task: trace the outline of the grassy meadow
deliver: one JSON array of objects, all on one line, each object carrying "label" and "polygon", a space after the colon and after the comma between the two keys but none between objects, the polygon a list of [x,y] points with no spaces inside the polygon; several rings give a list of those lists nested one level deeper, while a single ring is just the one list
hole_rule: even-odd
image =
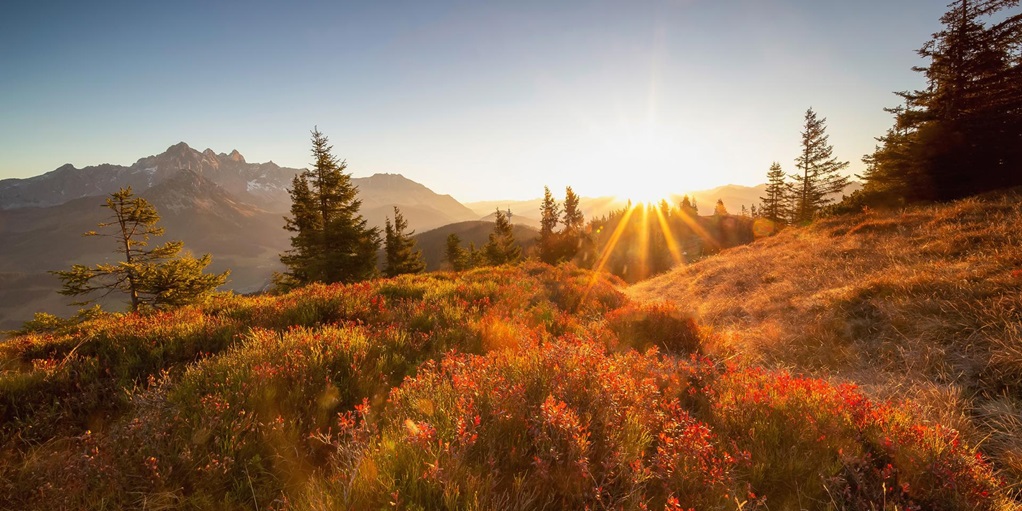
[{"label": "grassy meadow", "polygon": [[[531,264],[401,277],[351,285],[313,285],[280,296],[217,295],[202,305],[147,315],[94,313],[74,322],[38,321],[31,331],[0,344],[0,509],[606,509],[1010,509],[1006,486],[969,435],[929,419],[919,405],[872,397],[860,387],[773,368],[766,347],[750,358],[734,357],[736,334],[719,326],[721,316],[699,311],[705,325],[673,303],[630,299],[621,280],[571,267]],[[766,250],[796,236],[816,236],[825,227],[763,241]],[[758,249],[750,247],[718,257],[743,257]],[[1018,286],[1006,279],[989,285]],[[876,219],[878,231],[892,229]],[[814,361],[811,350],[797,356]]]},{"label": "grassy meadow", "polygon": [[626,289],[632,299],[671,299],[717,334],[709,352],[723,359],[738,355],[742,363],[855,382],[884,399],[911,399],[924,411],[923,418],[955,428],[963,440],[990,456],[1013,494],[1022,492],[1022,196],[1017,192],[1005,192],[939,205],[834,217],[738,248]]}]

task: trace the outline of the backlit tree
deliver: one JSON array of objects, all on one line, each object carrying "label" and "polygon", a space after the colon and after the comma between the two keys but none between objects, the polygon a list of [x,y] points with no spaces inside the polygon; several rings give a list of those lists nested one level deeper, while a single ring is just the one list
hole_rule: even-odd
[{"label": "backlit tree", "polygon": [[[128,186],[110,195],[102,206],[112,212],[109,220],[98,225],[111,232],[88,231],[84,236],[98,236],[112,238],[120,261],[116,263],[103,263],[92,266],[74,264],[70,270],[50,272],[59,277],[62,282],[60,294],[68,296],[81,296],[100,293],[102,297],[117,291],[128,295],[131,310],[156,309],[185,305],[196,302],[226,282],[229,272],[218,274],[207,274],[202,271],[212,262],[209,254],[197,259],[189,255],[180,255],[183,245],[182,241],[171,241],[155,247],[148,246],[150,237],[164,235],[164,229],[156,225],[160,218],[154,206],[145,199],[135,196]],[[81,305],[93,301],[88,299],[74,303]]]}]

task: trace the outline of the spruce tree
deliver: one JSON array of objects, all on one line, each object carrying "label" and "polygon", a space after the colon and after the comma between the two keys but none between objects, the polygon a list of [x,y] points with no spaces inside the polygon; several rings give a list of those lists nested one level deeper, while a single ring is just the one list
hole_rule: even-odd
[{"label": "spruce tree", "polygon": [[283,287],[291,287],[312,282],[355,282],[373,277],[376,273],[376,256],[380,243],[378,228],[369,228],[366,221],[359,213],[361,202],[357,197],[358,191],[345,171],[346,163],[336,158],[326,136],[314,128],[312,135],[312,153],[314,160],[312,168],[295,177],[289,191],[292,199],[291,218],[286,219],[285,229],[295,233],[291,238],[292,249],[281,256],[281,261],[287,266],[287,270],[277,283]]},{"label": "spruce tree", "polygon": [[680,210],[681,214],[688,218],[694,218],[698,215],[698,211],[694,204],[694,202],[688,195],[684,195],[682,200],[680,204]]},{"label": "spruce tree", "polygon": [[829,196],[840,192],[847,186],[848,178],[838,173],[848,166],[849,162],[839,162],[833,155],[833,149],[829,142],[829,137],[826,133],[826,119],[819,119],[811,107],[805,114],[805,123],[802,139],[800,155],[796,159],[796,167],[800,172],[791,176],[795,181],[794,186],[796,203],[793,215],[795,222],[809,222],[821,208],[833,201]]},{"label": "spruce tree", "polygon": [[[115,264],[106,263],[89,266],[74,264],[70,270],[50,272],[60,277],[63,285],[59,293],[66,296],[80,296],[100,292],[105,296],[113,292],[128,294],[131,311],[138,311],[144,308],[157,309],[184,305],[196,302],[226,282],[229,271],[218,275],[202,273],[212,260],[208,254],[197,259],[189,255],[179,255],[183,247],[182,241],[171,241],[156,247],[149,248],[149,237],[164,235],[164,229],[156,225],[160,218],[154,206],[145,199],[135,196],[128,186],[112,194],[102,206],[110,210],[112,214],[110,220],[99,224],[99,228],[112,228],[112,233],[86,232],[84,236],[97,236],[113,238],[116,247],[115,251],[122,260]],[[92,300],[74,302],[79,305],[89,304]]]},{"label": "spruce tree", "polygon": [[560,233],[562,250],[561,256],[567,260],[574,260],[579,253],[588,242],[588,237],[584,230],[585,217],[580,208],[580,198],[569,185],[565,191],[565,197],[562,214],[562,229]]},{"label": "spruce tree", "polygon": [[874,199],[895,195],[910,200],[946,200],[994,189],[1022,184],[1022,60],[1019,53],[1019,43],[1022,39],[1022,13],[1018,12],[1019,0],[955,0],[941,19],[943,27],[917,52],[930,63],[914,69],[925,74],[927,86],[924,90],[896,93],[906,102],[904,107],[885,109],[894,115],[894,127],[877,140],[881,143],[874,153],[863,157],[868,169],[861,177],[867,182],[863,191]]},{"label": "spruce tree", "polygon": [[561,254],[558,237],[555,229],[559,221],[560,210],[559,206],[553,197],[548,187],[544,187],[544,196],[540,210],[540,229],[538,241],[539,256],[540,260],[548,264],[556,264]]},{"label": "spruce tree", "polygon": [[714,213],[715,216],[728,216],[729,214],[722,200],[723,199],[718,199],[715,206]]},{"label": "spruce tree", "polygon": [[456,233],[452,233],[447,236],[445,258],[454,271],[462,271],[469,268],[469,254],[465,249],[461,247],[461,239]]},{"label": "spruce tree", "polygon": [[484,255],[486,260],[489,265],[498,265],[514,263],[519,261],[521,257],[521,248],[515,239],[509,214],[497,209],[496,214],[494,228],[493,232],[489,236],[489,241],[483,248]]},{"label": "spruce tree", "polygon": [[574,233],[579,233],[583,230],[584,222],[584,215],[580,208],[580,197],[574,193],[572,187],[568,186],[565,191],[565,197],[562,218],[562,222],[565,232]]},{"label": "spruce tree", "polygon": [[415,231],[406,233],[407,222],[395,205],[394,210],[394,220],[392,225],[390,218],[386,218],[385,229],[385,245],[386,263],[383,274],[388,277],[394,277],[398,275],[421,273],[426,269],[421,250],[415,250],[415,240],[411,237]]},{"label": "spruce tree", "polygon": [[786,201],[786,191],[785,174],[780,164],[775,161],[771,166],[767,174],[768,183],[765,192],[766,195],[759,198],[762,202],[758,213],[764,218],[776,223],[782,222],[785,217]]}]

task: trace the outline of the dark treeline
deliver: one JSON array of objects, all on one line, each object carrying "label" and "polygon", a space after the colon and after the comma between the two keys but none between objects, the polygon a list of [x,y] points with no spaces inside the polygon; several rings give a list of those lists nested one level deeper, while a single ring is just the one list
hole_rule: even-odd
[{"label": "dark treeline", "polygon": [[927,86],[922,90],[897,92],[904,104],[886,110],[894,115],[894,124],[878,141],[877,151],[863,158],[868,167],[862,177],[867,184],[854,205],[908,201],[947,200],[1007,187],[1022,185],[1022,19],[1017,0],[959,0],[949,5],[949,10],[941,19],[943,28],[917,52],[928,61],[928,65],[914,69],[925,75]]}]

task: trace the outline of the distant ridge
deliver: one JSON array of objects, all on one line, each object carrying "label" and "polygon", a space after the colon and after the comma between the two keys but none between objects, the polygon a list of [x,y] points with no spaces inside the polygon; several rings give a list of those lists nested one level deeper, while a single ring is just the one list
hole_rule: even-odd
[{"label": "distant ridge", "polygon": [[[300,169],[284,168],[272,163],[248,163],[239,150],[219,154],[210,149],[199,152],[181,141],[160,154],[144,157],[129,166],[107,164],[78,168],[68,163],[38,177],[0,180],[0,330],[16,328],[38,311],[65,315],[77,309],[66,305],[73,300],[56,294],[60,283],[47,271],[67,268],[73,263],[91,264],[115,260],[111,246],[99,238],[84,238],[80,235],[107,220],[107,211],[100,207],[106,196],[122,187],[131,186],[136,194],[152,202],[160,214],[167,236],[152,241],[184,240],[186,249],[196,254],[211,253],[213,260],[210,271],[232,270],[226,289],[245,293],[267,288],[273,272],[282,269],[278,256],[289,248],[289,233],[283,229],[285,215],[289,214],[290,198],[287,189]],[[361,213],[371,225],[382,226],[387,217],[393,217],[393,207],[398,205],[411,228],[420,232],[453,223],[478,219],[478,215],[448,195],[439,195],[425,186],[397,174],[378,174],[368,177],[352,179],[363,202]],[[113,301],[104,304],[116,308],[119,302]]]},{"label": "distant ridge", "polygon": [[[23,179],[8,179],[0,181],[0,211],[29,207],[40,208],[60,205],[79,198],[104,196],[122,187],[131,186],[137,194],[152,188],[186,170],[220,187],[237,202],[248,204],[267,211],[285,214],[290,208],[289,188],[294,176],[304,170],[279,166],[272,162],[250,164],[236,148],[229,153],[217,153],[208,148],[200,152],[183,141],[170,146],[164,153],[141,158],[129,166],[106,164],[77,168],[71,164],[66,164],[42,175]],[[393,206],[401,208],[412,229],[428,229],[454,222],[478,219],[478,215],[449,195],[437,194],[425,186],[398,174],[376,174],[371,176],[351,178],[358,188],[363,205],[362,213],[372,225],[382,226],[386,216],[393,216]]]}]

